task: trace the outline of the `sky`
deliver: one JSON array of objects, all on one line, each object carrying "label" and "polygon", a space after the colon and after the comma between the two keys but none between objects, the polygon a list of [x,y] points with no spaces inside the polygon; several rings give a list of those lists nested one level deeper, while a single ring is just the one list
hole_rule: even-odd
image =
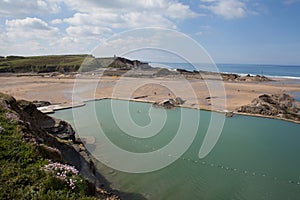
[{"label": "sky", "polygon": [[[11,55],[34,55],[57,54],[80,54],[91,53],[98,46],[104,44],[106,40],[125,31],[150,27],[158,27],[183,33],[202,46],[216,63],[265,64],[300,65],[300,0],[145,0],[139,1],[119,0],[0,0],[0,55],[4,56]],[[124,42],[123,46],[132,42],[138,41],[142,43],[148,43],[151,35],[146,35],[139,38],[131,37],[132,41],[119,40],[120,44]]]}]

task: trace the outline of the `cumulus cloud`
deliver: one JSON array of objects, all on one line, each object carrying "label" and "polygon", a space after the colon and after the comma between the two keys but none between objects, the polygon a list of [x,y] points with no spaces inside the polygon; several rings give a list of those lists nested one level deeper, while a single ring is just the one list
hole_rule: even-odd
[{"label": "cumulus cloud", "polygon": [[1,35],[6,41],[7,45],[0,46],[0,53],[6,54],[10,51],[22,54],[39,52],[44,54],[48,51],[65,53],[72,52],[83,52],[87,53],[98,44],[113,35],[114,33],[133,28],[150,27],[160,27],[176,29],[179,22],[189,18],[196,17],[200,15],[190,9],[189,5],[182,3],[177,0],[148,0],[142,1],[114,0],[107,1],[91,0],[82,1],[66,0],[21,0],[17,1],[7,0],[0,0],[0,16],[3,16],[5,23]]},{"label": "cumulus cloud", "polygon": [[9,36],[25,38],[42,38],[48,36],[53,36],[58,33],[58,29],[54,27],[49,26],[48,23],[40,19],[27,17],[27,18],[22,19],[6,20],[5,25],[6,25],[7,35]]},{"label": "cumulus cloud", "polygon": [[201,0],[202,4],[201,3],[200,7],[208,10],[214,13],[214,14],[222,16],[227,19],[232,19],[245,17],[248,13],[253,13],[249,11],[245,2],[241,0]]},{"label": "cumulus cloud", "polygon": [[5,44],[0,48],[0,52],[4,50],[7,55],[8,53],[13,54],[19,53],[20,54],[25,54],[38,53],[45,52],[45,50],[50,49],[51,45],[60,35],[58,28],[50,26],[48,23],[38,18],[33,18],[27,17],[23,19],[6,20],[5,25],[6,25],[5,38]]},{"label": "cumulus cloud", "polygon": [[30,18],[28,17],[24,19],[6,20],[6,23],[5,23],[8,30],[15,29],[20,29],[21,31],[44,30],[49,30],[51,29],[46,22],[40,19],[36,18]]},{"label": "cumulus cloud", "polygon": [[[56,19],[51,22],[53,24],[59,24],[63,23],[68,26],[66,29],[65,41],[70,40],[79,42],[79,40],[84,41],[88,40],[90,41],[94,40],[94,43],[101,41],[113,35],[116,30],[120,31],[134,28],[149,27],[161,27],[175,29],[177,28],[177,21],[179,21],[198,16],[198,14],[192,11],[189,6],[174,0],[156,0],[136,1],[136,2],[124,0],[101,1],[95,0],[86,1],[83,5],[80,1],[66,0],[63,3],[75,12],[72,16],[62,19]],[[57,2],[58,0],[53,0]]]},{"label": "cumulus cloud", "polygon": [[111,28],[131,28],[155,26],[171,28],[176,28],[176,23],[173,21],[178,19],[183,20],[187,18],[196,17],[197,13],[193,12],[189,7],[189,6],[175,1],[159,0],[136,1],[136,2],[121,0],[115,0],[103,2],[104,1],[89,1],[83,5],[79,1],[66,0],[65,3],[73,9],[78,12],[73,16],[64,20],[64,21],[73,25],[91,24],[95,25],[104,26]]},{"label": "cumulus cloud", "polygon": [[52,0],[20,0],[16,1],[10,0],[0,0],[0,16],[7,17],[22,17],[34,14],[46,15],[52,13],[56,13],[60,11],[60,7],[58,3]]}]

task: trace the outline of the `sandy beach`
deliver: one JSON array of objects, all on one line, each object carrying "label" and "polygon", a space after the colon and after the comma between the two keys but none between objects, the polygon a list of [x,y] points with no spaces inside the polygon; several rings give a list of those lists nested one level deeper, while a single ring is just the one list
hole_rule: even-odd
[{"label": "sandy beach", "polygon": [[[148,102],[153,102],[176,97],[180,97],[185,100],[184,107],[197,108],[211,110],[222,111],[226,110],[233,111],[239,108],[240,106],[249,104],[255,98],[262,94],[272,94],[300,92],[300,82],[289,79],[277,79],[271,82],[235,82],[195,80],[191,80],[172,78],[139,78],[123,77],[119,78],[115,77],[87,77],[83,78],[61,77],[20,76],[4,76],[0,77],[1,86],[0,91],[11,95],[18,99],[23,99],[31,101],[38,100],[44,100],[49,101],[53,104],[62,104],[72,102],[72,97],[77,102],[94,99],[108,98],[127,99],[133,99]],[[296,104],[300,105],[298,101]]]}]

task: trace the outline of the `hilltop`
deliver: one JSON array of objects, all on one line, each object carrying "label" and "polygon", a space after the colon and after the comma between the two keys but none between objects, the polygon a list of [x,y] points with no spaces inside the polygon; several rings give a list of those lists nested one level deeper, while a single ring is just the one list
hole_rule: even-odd
[{"label": "hilltop", "polygon": [[147,64],[136,60],[131,60],[124,58],[118,57],[114,57],[96,58],[92,55],[84,54],[77,55],[56,55],[34,56],[25,57],[23,56],[14,56],[0,57],[0,73],[49,73],[54,72],[67,73],[81,71],[90,71],[95,70],[99,68],[116,68],[125,69],[131,68],[135,66],[139,66],[142,64]]}]

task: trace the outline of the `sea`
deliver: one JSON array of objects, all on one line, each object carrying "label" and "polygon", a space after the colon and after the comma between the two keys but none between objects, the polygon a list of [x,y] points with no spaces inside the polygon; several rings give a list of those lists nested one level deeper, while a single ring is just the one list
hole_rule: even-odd
[{"label": "sea", "polygon": [[[298,200],[300,196],[300,144],[300,124],[280,120],[238,115],[231,118],[226,118],[223,125],[224,114],[206,111],[184,108],[166,109],[154,107],[149,103],[106,99],[86,102],[86,106],[57,111],[51,116],[68,121],[76,129],[77,137],[92,138],[91,142],[84,146],[96,160],[96,166],[103,176],[99,182],[108,183],[112,189],[120,191],[121,199],[178,200],[186,199],[193,200],[278,200],[286,199]],[[210,133],[217,140],[208,154],[201,157],[199,153],[204,145],[205,139]],[[215,137],[215,132],[221,130],[219,137]],[[218,125],[222,125],[221,129],[217,129]]]},{"label": "sea", "polygon": [[183,69],[191,71],[195,70],[219,72],[228,73],[234,73],[242,75],[248,75],[246,74],[255,75],[263,75],[268,77],[279,78],[300,79],[300,65],[282,65],[260,64],[218,64],[214,65],[210,64],[190,63],[182,63],[160,62],[150,62],[149,65],[156,67],[165,67],[171,69]]}]

